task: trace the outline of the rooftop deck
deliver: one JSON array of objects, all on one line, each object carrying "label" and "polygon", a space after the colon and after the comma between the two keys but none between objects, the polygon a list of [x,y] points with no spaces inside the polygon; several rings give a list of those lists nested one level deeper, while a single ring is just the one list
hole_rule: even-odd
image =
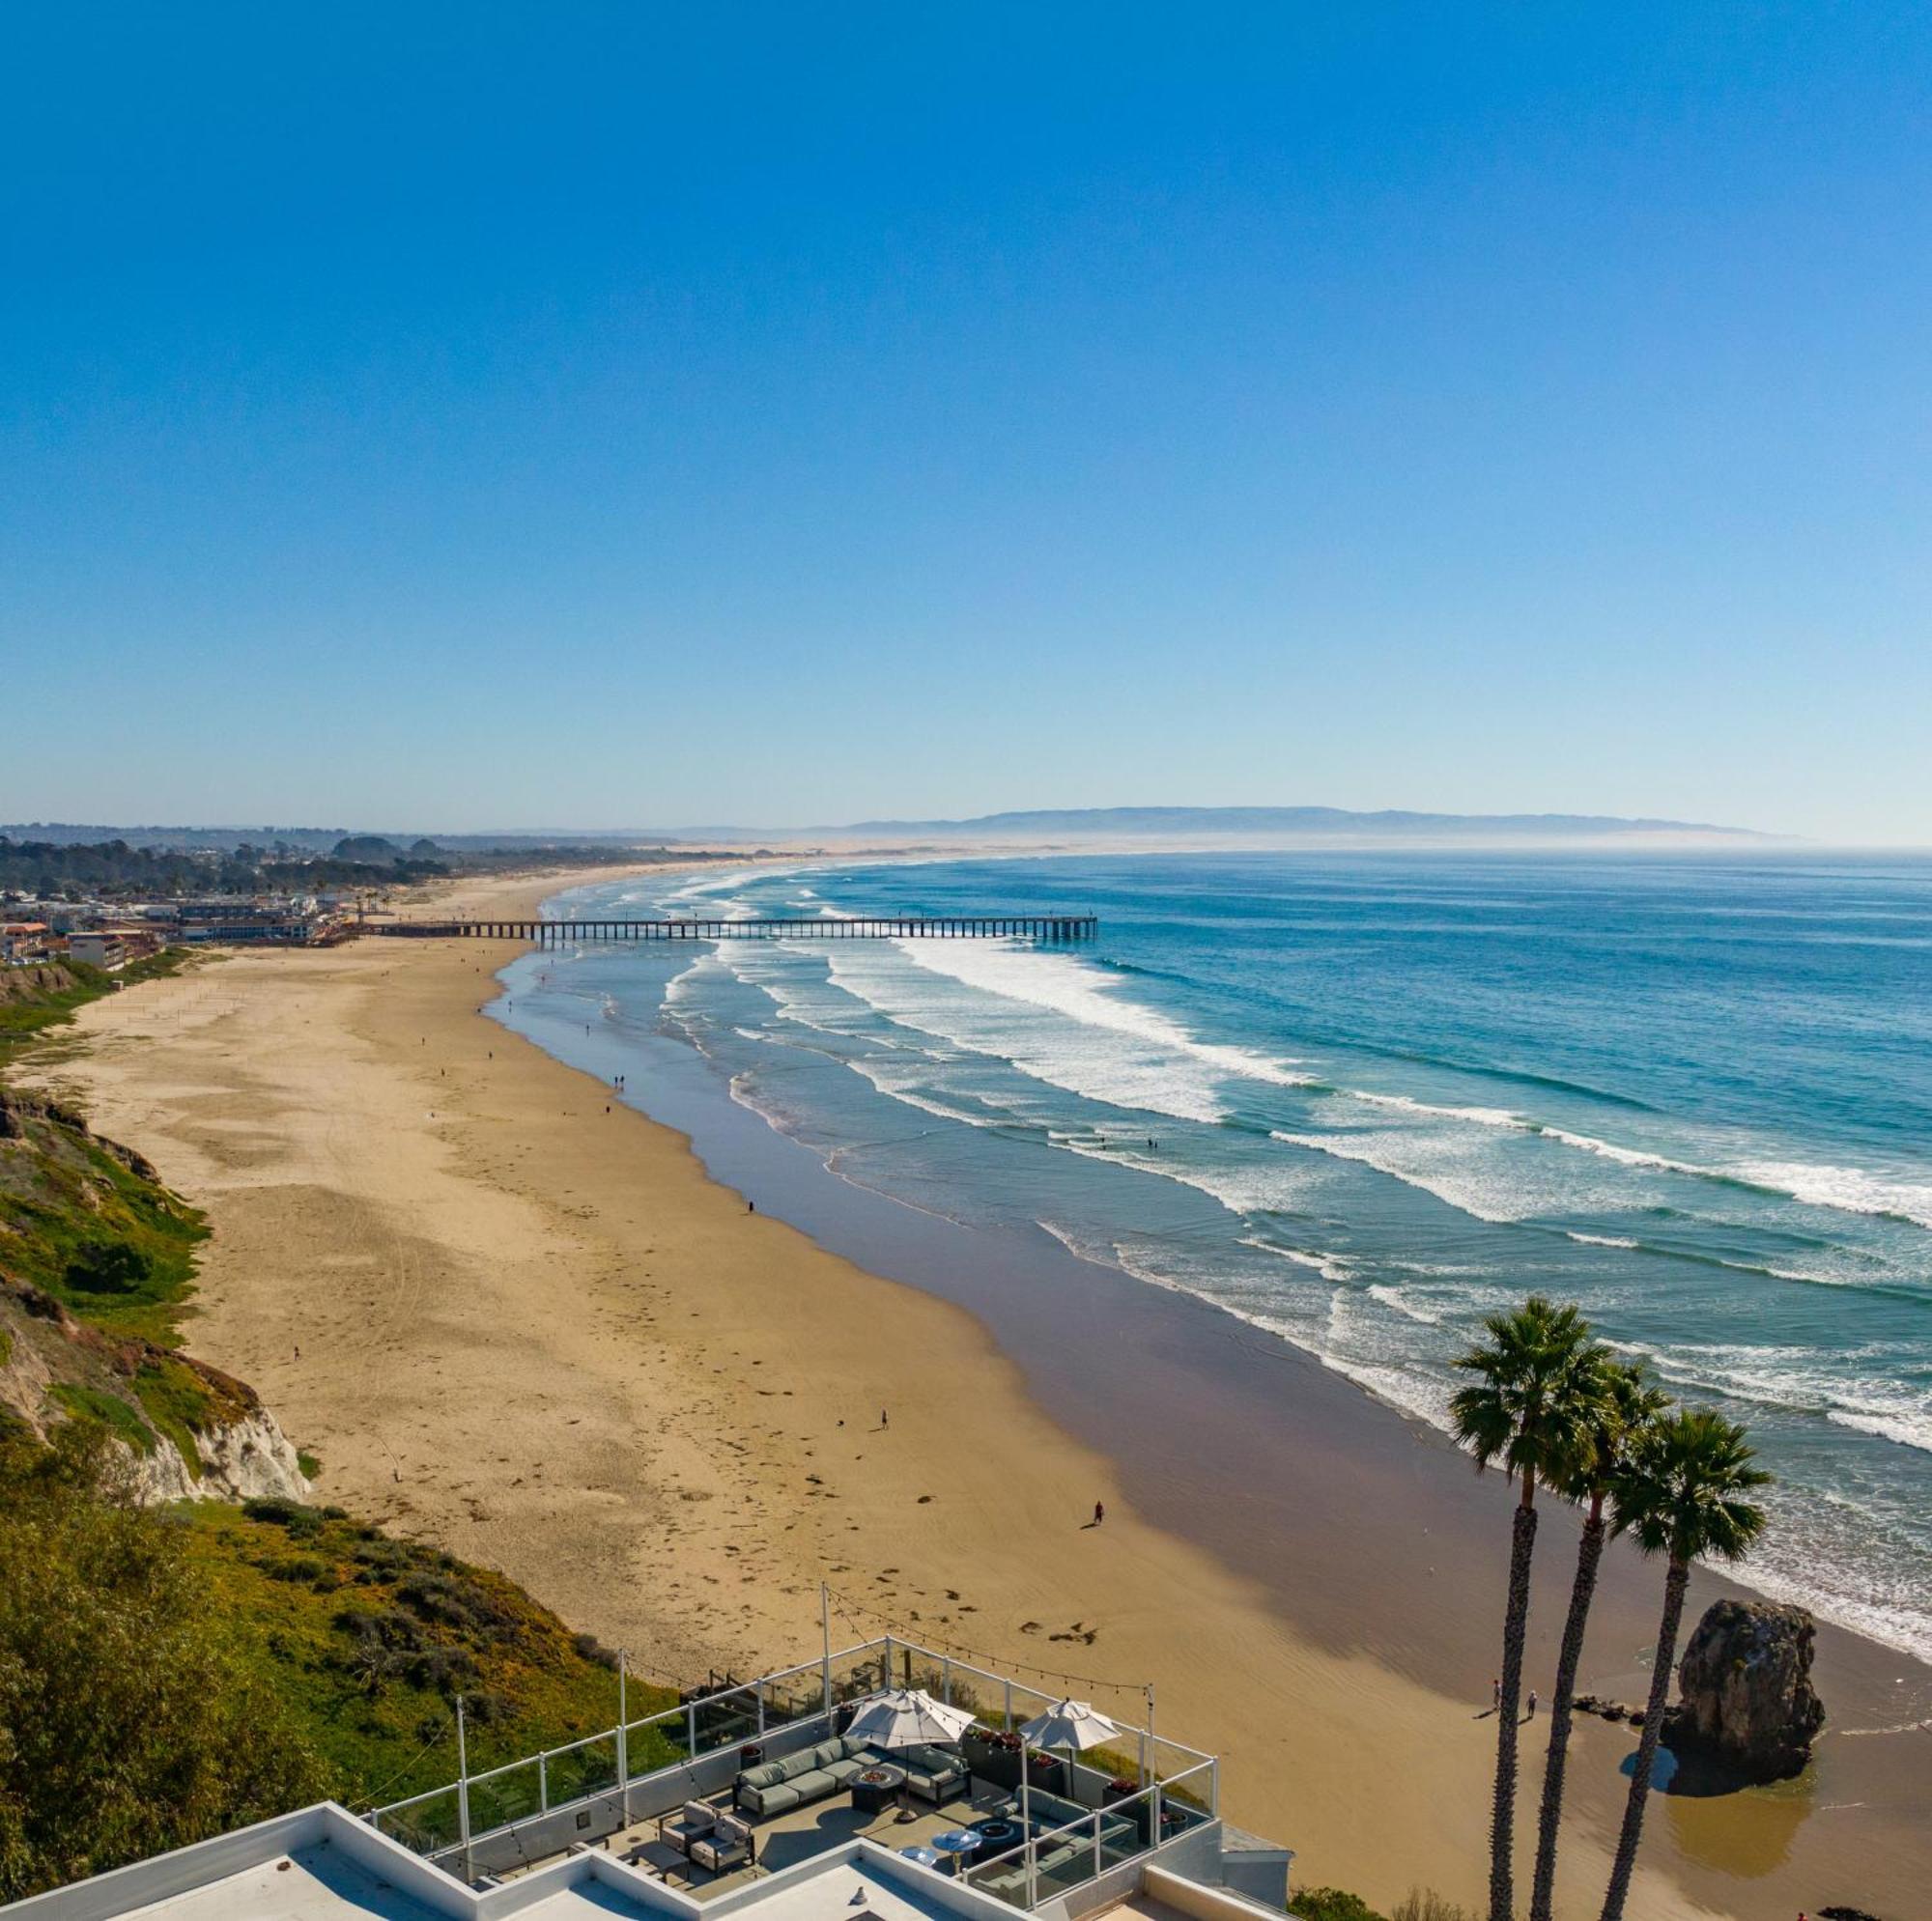
[{"label": "rooftop deck", "polygon": [[[1052,1697],[994,1672],[887,1636],[577,1743],[375,1810],[369,1822],[475,1886],[523,1877],[590,1848],[708,1907],[861,1841],[893,1850],[916,1878],[970,1886],[1012,1907],[1034,1908],[1217,1824],[1216,1760],[1116,1714],[1119,1738],[1084,1757],[1034,1758],[1021,1794],[1019,1749],[1001,1737],[1050,1705]],[[745,1767],[800,1755],[840,1736],[854,1701],[887,1684],[914,1684],[976,1716],[957,1752],[959,1778],[925,1798],[909,1790],[900,1806],[861,1806],[847,1783],[819,1778],[807,1803],[767,1813],[733,1796]],[[749,1821],[753,1860],[711,1872],[676,1844],[678,1810],[695,1801]],[[992,1817],[1017,1817],[1023,1803],[1030,1824],[997,1852],[990,1844],[933,1865],[901,1853]]]},{"label": "rooftop deck", "polygon": [[[1287,1892],[1289,1851],[1224,1826],[1217,1816],[1215,1760],[1110,1713],[1120,1733],[1081,1759],[1034,1760],[1023,1798],[1033,1836],[997,1854],[990,1842],[957,1862],[907,1852],[1014,1808],[1025,1749],[1004,1736],[1048,1705],[1046,1696],[1001,1675],[886,1638],[683,1707],[359,1816],[325,1802],[35,1897],[9,1910],[9,1921],[1010,1921],[1016,1907],[1054,1921],[1279,1921]],[[879,1752],[845,1731],[852,1702],[888,1682],[919,1686],[976,1717],[953,1746],[892,1750],[905,1767],[907,1821],[874,1778],[855,1801],[853,1787]],[[679,1822],[679,1810],[696,1799],[721,1811],[736,1800],[751,1804],[754,1859],[707,1872],[690,1836],[710,1822]]]}]

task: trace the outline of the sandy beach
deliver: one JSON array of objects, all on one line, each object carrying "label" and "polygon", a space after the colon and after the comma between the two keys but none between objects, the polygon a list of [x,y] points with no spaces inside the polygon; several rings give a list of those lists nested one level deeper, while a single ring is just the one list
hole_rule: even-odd
[{"label": "sandy beach", "polygon": [[[1200,1374],[1199,1399],[1160,1403],[1172,1458],[1186,1459],[1195,1419],[1228,1472],[1210,1512],[1193,1477],[1137,1466],[1119,1398],[1065,1411],[1049,1393],[1062,1342],[1020,1288],[968,1304],[868,1272],[709,1176],[684,1139],[477,1014],[513,945],[361,940],[331,950],[233,955],[91,1005],[44,1078],[78,1094],[101,1130],[138,1148],[213,1221],[190,1348],[256,1384],[294,1438],[323,1461],[318,1494],[507,1571],[577,1625],[631,1650],[639,1668],[680,1682],[808,1658],[817,1648],[820,1579],[841,1593],[844,1639],[893,1622],[1009,1666],[1075,1676],[1103,1709],[1111,1697],[1087,1678],[1158,1684],[1162,1727],[1224,1757],[1223,1812],[1297,1850],[1296,1882],[1337,1880],[1385,1903],[1418,1883],[1473,1901],[1482,1883],[1492,1728],[1483,1661],[1500,1614],[1504,1498],[1406,1425],[1300,1358],[1234,1342],[1223,1317],[1106,1276],[1094,1298],[1122,1303],[1108,1367],[1130,1371],[1153,1345]],[[1838,1740],[1810,1787],[1654,1809],[1633,1915],[1783,1915],[1837,1899],[1906,1915],[1932,1865],[1924,1820],[1932,1731]],[[1622,1730],[1579,1725],[1560,1911],[1593,1914],[1619,1809]],[[1904,1660],[1840,1635],[1820,1637],[1843,1680],[1839,1727],[1880,1726]],[[1654,1584],[1633,1568],[1610,1580],[1600,1640],[1637,1653]],[[521,879],[452,890],[438,909],[526,911],[558,884]],[[1538,1609],[1553,1634],[1574,1534],[1551,1516]],[[1263,1484],[1292,1500],[1296,1537],[1249,1555]],[[1521,1830],[1532,1834],[1541,1747],[1528,1739]]]}]

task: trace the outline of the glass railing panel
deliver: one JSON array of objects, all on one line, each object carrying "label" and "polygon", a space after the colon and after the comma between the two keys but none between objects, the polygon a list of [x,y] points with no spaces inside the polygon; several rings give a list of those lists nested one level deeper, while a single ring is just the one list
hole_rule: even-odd
[{"label": "glass railing panel", "polygon": [[472,1778],[469,1785],[470,1832],[474,1835],[516,1822],[541,1811],[543,1805],[538,1763],[532,1759],[480,1778]]},{"label": "glass railing panel", "polygon": [[968,1868],[962,1878],[969,1886],[1018,1908],[1026,1907],[1027,1884],[1026,1850],[1016,1850],[1002,1857]]},{"label": "glass railing panel", "polygon": [[1084,1884],[1094,1877],[1096,1833],[1094,1822],[1046,1836],[1034,1843],[1035,1860],[1036,1904]]},{"label": "glass railing panel", "polygon": [[696,1711],[698,1754],[712,1753],[756,1739],[759,1731],[756,1695],[748,1689],[713,1698],[698,1705]]},{"label": "glass railing panel", "polygon": [[554,1807],[613,1789],[617,1781],[616,1750],[614,1737],[600,1737],[553,1753],[547,1759],[549,1806]]},{"label": "glass railing panel", "polygon": [[461,1836],[458,1792],[452,1787],[384,1811],[378,1823],[380,1831],[418,1853],[430,1854],[455,1844]]}]

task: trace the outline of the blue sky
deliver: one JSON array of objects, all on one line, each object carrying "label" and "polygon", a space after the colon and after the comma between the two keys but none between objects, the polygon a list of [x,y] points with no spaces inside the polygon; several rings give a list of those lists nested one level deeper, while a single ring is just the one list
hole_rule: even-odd
[{"label": "blue sky", "polygon": [[813,822],[1018,806],[1172,802],[1630,812],[1725,821],[1850,840],[1931,842],[1932,12],[1895,5],[1368,6],[184,5],[14,9],[0,78],[0,817],[462,827]]}]

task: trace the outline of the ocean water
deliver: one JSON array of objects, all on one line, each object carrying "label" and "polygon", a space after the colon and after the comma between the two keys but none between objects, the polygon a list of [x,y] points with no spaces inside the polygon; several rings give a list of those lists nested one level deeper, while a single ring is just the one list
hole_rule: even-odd
[{"label": "ocean water", "polygon": [[737,1099],[819,1154],[838,1176],[966,1223],[1035,1224],[1084,1257],[1200,1296],[1297,1346],[1410,1416],[1441,1426],[1452,1382],[1447,1363],[1489,1313],[1539,1288],[1581,1303],[1605,1337],[1681,1396],[1745,1420],[1777,1480],[1772,1532],[1745,1580],[1932,1659],[1932,862],[1851,859],[1224,854],[790,866],[579,889],[551,903],[553,915],[1091,911],[1102,921],[1097,943],[1061,949],[1020,942],[708,943],[557,949],[524,957],[507,972],[515,1024],[555,1048],[557,1033],[667,1033],[698,1052]]}]

